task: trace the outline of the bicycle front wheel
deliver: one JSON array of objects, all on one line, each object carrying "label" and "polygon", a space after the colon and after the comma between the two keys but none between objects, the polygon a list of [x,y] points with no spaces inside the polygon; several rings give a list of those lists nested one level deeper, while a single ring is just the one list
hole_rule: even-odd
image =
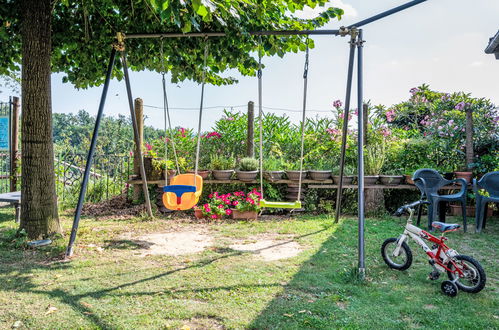
[{"label": "bicycle front wheel", "polygon": [[411,266],[412,262],[412,253],[408,245],[404,242],[402,243],[401,248],[398,255],[395,255],[394,252],[398,245],[397,238],[389,238],[382,243],[381,252],[383,258],[385,262],[390,268],[398,270],[406,270]]}]

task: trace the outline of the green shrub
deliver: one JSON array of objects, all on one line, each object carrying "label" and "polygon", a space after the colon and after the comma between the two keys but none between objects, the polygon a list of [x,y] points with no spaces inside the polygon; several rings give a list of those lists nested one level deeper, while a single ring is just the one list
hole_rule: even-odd
[{"label": "green shrub", "polygon": [[226,156],[220,155],[214,154],[216,155],[212,155],[210,159],[210,163],[211,169],[216,170],[230,170],[235,168],[235,161],[234,157],[230,156]]},{"label": "green shrub", "polygon": [[258,170],[259,166],[259,162],[258,160],[254,158],[246,157],[247,158],[242,158],[239,163],[239,170],[244,171],[254,171]]}]

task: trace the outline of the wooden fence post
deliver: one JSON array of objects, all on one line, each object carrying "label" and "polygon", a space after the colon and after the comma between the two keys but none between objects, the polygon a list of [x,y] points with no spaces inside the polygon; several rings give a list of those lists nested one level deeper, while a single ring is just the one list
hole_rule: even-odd
[{"label": "wooden fence post", "polygon": [[17,185],[17,175],[19,159],[19,119],[20,105],[20,101],[18,97],[13,97],[11,120],[11,142],[10,155],[10,192],[16,191]]},{"label": "wooden fence post", "polygon": [[248,105],[248,109],[247,113],[248,119],[247,133],[246,152],[246,156],[249,157],[254,158],[254,106],[254,102],[249,100]]},{"label": "wooden fence post", "polygon": [[367,140],[368,124],[369,112],[369,108],[368,104],[364,104],[363,107],[363,118],[364,124],[363,122],[364,133],[363,135],[364,139],[363,144],[366,145],[367,145]]},{"label": "wooden fence post", "polygon": [[[139,135],[138,140],[141,146],[144,144],[144,128],[143,105],[143,100],[140,98],[135,98],[135,112],[137,123]],[[135,176],[140,176],[140,170],[139,161],[140,161],[139,157],[141,157],[138,146],[135,144],[134,157],[134,163],[133,168]],[[142,186],[139,184],[133,184],[133,200],[135,201],[139,200],[142,192]]]}]

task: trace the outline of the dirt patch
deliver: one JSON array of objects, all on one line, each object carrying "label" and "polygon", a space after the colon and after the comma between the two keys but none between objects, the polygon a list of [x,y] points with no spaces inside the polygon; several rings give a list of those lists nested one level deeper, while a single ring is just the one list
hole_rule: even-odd
[{"label": "dirt patch", "polygon": [[194,318],[186,322],[186,323],[181,329],[199,330],[204,329],[225,329],[221,321],[216,318],[208,317],[197,317],[199,318]]},{"label": "dirt patch", "polygon": [[[298,255],[302,251],[302,247],[297,242],[290,240],[279,240],[267,238],[262,238],[257,236],[252,238],[251,237],[244,241],[237,242],[237,243],[230,246],[231,249],[243,252],[251,252],[267,261],[272,261],[294,257]],[[248,243],[248,241],[253,241],[255,242]]]},{"label": "dirt patch", "polygon": [[141,256],[154,255],[168,255],[175,256],[198,253],[203,251],[208,247],[212,245],[213,237],[200,231],[190,230],[185,230],[185,231],[161,233],[154,233],[141,236],[136,238],[136,239],[144,248],[137,250]]},{"label": "dirt patch", "polygon": [[82,215],[87,216],[93,216],[97,217],[108,216],[119,218],[138,216],[146,212],[144,204],[137,205],[133,204],[126,199],[126,194],[121,194],[123,195],[116,196],[104,201],[97,203],[85,203],[82,210]]}]

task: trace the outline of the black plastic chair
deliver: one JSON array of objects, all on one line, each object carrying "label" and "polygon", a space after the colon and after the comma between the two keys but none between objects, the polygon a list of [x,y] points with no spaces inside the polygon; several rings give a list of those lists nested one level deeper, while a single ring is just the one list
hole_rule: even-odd
[{"label": "black plastic chair", "polygon": [[[478,181],[475,179],[473,179],[473,189],[475,194],[476,202],[476,232],[481,232],[482,228],[485,228],[486,216],[486,207],[487,203],[492,202],[499,203],[499,172],[490,172],[486,174]],[[479,189],[483,189],[490,195],[488,196],[482,195],[479,193]]]},{"label": "black plastic chair", "polygon": [[[426,199],[430,203],[428,207],[428,229],[432,231],[432,224],[439,213],[439,203],[446,202],[456,201],[461,203],[463,218],[463,226],[465,233],[467,228],[466,209],[466,201],[467,181],[461,178],[460,179],[448,180],[441,176],[435,169],[418,169],[414,174],[413,177],[415,184],[419,189],[421,191],[422,199]],[[461,187],[458,193],[446,195],[441,195],[437,192],[443,187],[455,183],[460,183]],[[444,212],[440,215],[440,221],[445,221],[445,215]],[[418,216],[418,224],[419,226],[420,216]]]}]

